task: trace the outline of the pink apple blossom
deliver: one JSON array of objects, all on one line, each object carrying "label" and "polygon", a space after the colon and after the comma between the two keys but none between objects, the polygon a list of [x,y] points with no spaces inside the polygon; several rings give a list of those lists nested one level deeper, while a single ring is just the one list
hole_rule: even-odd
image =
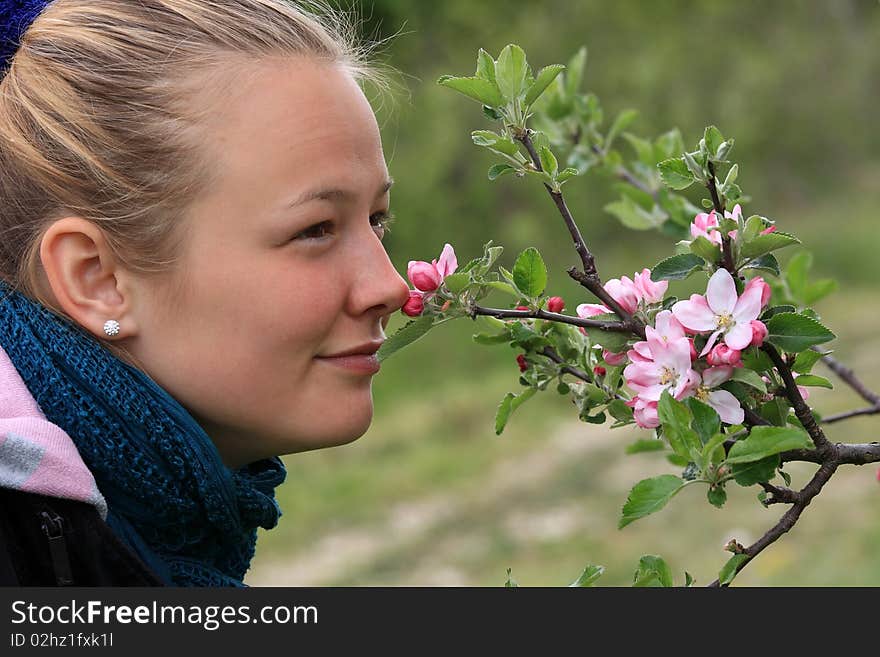
[{"label": "pink apple blossom", "polygon": [[657,407],[659,402],[653,401],[649,402],[644,400],[637,396],[625,403],[633,409],[633,413],[637,426],[648,429],[657,427],[660,425]]},{"label": "pink apple blossom", "polygon": [[412,317],[420,316],[424,309],[424,305],[423,296],[421,292],[417,290],[410,290],[409,294],[409,298],[405,303],[401,310],[405,314]]},{"label": "pink apple blossom", "polygon": [[749,346],[761,347],[769,332],[765,324],[759,320],[752,320],[750,323],[752,330],[752,339]]},{"label": "pink apple blossom", "polygon": [[744,418],[744,412],[739,402],[733,394],[725,390],[719,390],[713,389],[731,378],[733,368],[729,366],[720,366],[718,367],[711,367],[703,371],[702,375],[697,375],[699,380],[692,390],[693,396],[712,407],[718,414],[722,422],[730,424],[741,424]]},{"label": "pink apple blossom", "polygon": [[434,259],[429,263],[422,261],[408,261],[407,274],[410,280],[417,289],[424,292],[434,292],[446,276],[455,272],[457,268],[457,259],[453,248],[450,244],[446,243],[438,260]]},{"label": "pink apple blossom", "polygon": [[691,367],[690,351],[686,337],[666,342],[654,332],[650,333],[645,343],[640,343],[627,353],[632,362],[624,369],[624,377],[628,386],[636,392],[638,396],[646,401],[658,401],[663,390],[667,389],[674,398],[679,399],[685,396],[699,376]]},{"label": "pink apple blossom", "polygon": [[718,219],[713,209],[710,213],[701,213],[697,214],[690,226],[690,230],[691,234],[694,239],[701,236],[716,244],[721,245],[721,235],[717,229],[718,225]]},{"label": "pink apple blossom", "polygon": [[765,307],[769,301],[771,294],[771,288],[760,276],[756,276],[748,281],[744,289],[744,293],[749,290],[756,287],[761,290],[761,308]]},{"label": "pink apple blossom", "polygon": [[728,366],[739,367],[743,366],[741,359],[741,350],[732,349],[724,343],[716,344],[706,357],[706,362],[711,366]]},{"label": "pink apple blossom", "polygon": [[556,313],[561,313],[565,306],[564,298],[558,296],[554,296],[550,297],[547,303],[547,307],[548,311]]},{"label": "pink apple blossom", "polygon": [[639,293],[633,281],[628,276],[624,276],[619,279],[609,279],[603,286],[613,299],[628,313],[633,313],[637,309],[640,297]]},{"label": "pink apple blossom", "polygon": [[761,289],[757,286],[744,290],[742,295],[738,296],[733,278],[727,270],[719,269],[710,279],[705,296],[693,294],[690,299],[675,303],[672,308],[673,314],[685,328],[701,332],[713,331],[700,356],[702,356],[711,350],[719,336],[723,336],[724,342],[731,348],[741,350],[747,347],[751,342],[753,333],[750,321],[757,319],[761,309]]},{"label": "pink apple blossom", "polygon": [[670,283],[666,280],[655,282],[651,280],[651,271],[646,268],[640,273],[636,273],[633,280],[635,288],[639,298],[649,304],[658,303],[662,301]]},{"label": "pink apple blossom", "polygon": [[577,315],[582,318],[589,318],[601,314],[610,314],[612,311],[602,304],[596,304],[584,303],[578,305],[576,308]]},{"label": "pink apple blossom", "polygon": [[612,352],[604,348],[602,354],[603,359],[608,365],[615,366],[625,362],[627,356],[626,352]]}]

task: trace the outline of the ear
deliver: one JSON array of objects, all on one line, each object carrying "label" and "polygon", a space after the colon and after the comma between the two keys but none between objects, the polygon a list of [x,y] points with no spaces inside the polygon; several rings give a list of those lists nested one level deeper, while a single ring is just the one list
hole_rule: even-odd
[{"label": "ear", "polygon": [[133,295],[130,285],[132,279],[120,267],[103,233],[95,224],[80,217],[66,217],[55,222],[45,232],[41,242],[40,255],[49,285],[59,306],[80,325],[103,339],[110,339],[103,330],[105,322],[112,319],[120,323],[120,332],[112,338],[118,340],[138,334],[138,327],[131,311]]}]

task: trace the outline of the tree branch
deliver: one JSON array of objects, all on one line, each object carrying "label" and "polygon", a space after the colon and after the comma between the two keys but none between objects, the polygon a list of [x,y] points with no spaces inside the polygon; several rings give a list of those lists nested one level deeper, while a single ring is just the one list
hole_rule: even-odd
[{"label": "tree branch", "polygon": [[540,308],[535,311],[527,310],[513,310],[483,307],[475,304],[471,306],[470,316],[473,320],[477,315],[493,316],[500,319],[507,318],[534,318],[570,324],[587,328],[595,328],[612,332],[631,332],[630,327],[623,322],[595,320],[546,311]]},{"label": "tree branch", "polygon": [[770,358],[785,383],[786,391],[786,396],[793,406],[795,414],[811,437],[818,450],[823,451],[832,448],[831,444],[825,436],[823,431],[818,425],[809,407],[803,399],[794,380],[791,370],[780,354],[772,344],[765,342],[761,348]]},{"label": "tree branch", "polygon": [[[714,209],[719,215],[718,219],[719,223],[724,219],[725,207],[720,198],[715,182],[715,170],[713,161],[709,160],[707,164],[709,175],[706,185],[711,197]],[[731,240],[728,234],[728,231],[720,230],[722,241],[722,266],[732,274],[730,275],[735,275],[735,265],[732,253]]]},{"label": "tree branch", "polygon": [[[569,210],[561,192],[554,191],[550,185],[544,183],[545,188],[550,195],[565,223],[574,242],[575,248],[583,264],[583,272],[578,272],[574,268],[567,270],[570,275],[598,298],[627,324],[630,331],[643,338],[645,337],[644,326],[637,318],[625,311],[609,293],[604,289],[595,264],[595,258],[587,246]],[[539,156],[530,137],[530,130],[526,130],[514,132],[514,137],[523,144],[530,156],[534,167],[539,172],[543,171]]]},{"label": "tree branch", "polygon": [[549,358],[558,364],[562,365],[561,371],[568,373],[586,382],[594,383],[594,379],[581,369],[565,364],[564,361],[553,348],[548,346],[543,349],[541,353]]},{"label": "tree branch", "polygon": [[840,421],[861,415],[880,414],[880,406],[872,406],[869,407],[843,412],[822,418],[821,423],[824,424],[828,424]]},{"label": "tree branch", "polygon": [[782,487],[777,487],[766,482],[761,482],[760,485],[766,492],[773,496],[762,503],[766,506],[779,503],[793,504],[799,501],[800,497],[799,493],[790,489]]},{"label": "tree branch", "polygon": [[[880,409],[880,395],[869,390],[855,375],[852,369],[845,366],[837,360],[827,354],[820,359],[836,374],[849,385],[865,400],[875,408]],[[813,350],[817,351],[819,350],[813,347]]]}]

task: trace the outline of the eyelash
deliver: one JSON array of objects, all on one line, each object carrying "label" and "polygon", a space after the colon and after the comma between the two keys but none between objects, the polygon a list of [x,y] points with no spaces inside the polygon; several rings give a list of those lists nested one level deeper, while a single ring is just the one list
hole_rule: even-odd
[{"label": "eyelash", "polygon": [[[386,232],[390,232],[390,226],[395,222],[395,216],[388,212],[378,212],[370,216],[370,222],[376,221],[380,222],[373,227],[377,228],[381,228],[383,237]],[[302,238],[311,241],[321,241],[326,236],[312,237],[307,237],[309,233],[317,229],[332,225],[332,221],[323,221],[308,228],[295,236],[294,240]]]}]

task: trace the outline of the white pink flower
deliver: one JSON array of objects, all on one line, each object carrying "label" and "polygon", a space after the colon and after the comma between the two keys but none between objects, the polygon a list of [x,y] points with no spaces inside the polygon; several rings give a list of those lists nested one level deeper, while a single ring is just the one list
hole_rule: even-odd
[{"label": "white pink flower", "polygon": [[739,367],[743,366],[741,359],[741,350],[732,349],[724,343],[716,344],[706,357],[706,362],[711,366],[728,366]]},{"label": "white pink flower", "polygon": [[634,274],[633,283],[638,296],[642,300],[649,304],[654,304],[662,301],[670,283],[666,280],[655,282],[651,280],[651,271],[645,267],[641,273]]},{"label": "white pink flower", "polygon": [[627,384],[644,401],[658,401],[663,390],[667,390],[676,399],[683,398],[699,377],[691,367],[690,351],[687,338],[666,341],[652,331],[645,342],[638,343],[627,353],[632,362],[624,369],[624,377]]},{"label": "white pink flower", "polygon": [[694,397],[712,407],[718,414],[722,422],[730,424],[741,424],[744,418],[744,412],[739,402],[733,394],[725,390],[713,389],[731,378],[733,368],[729,366],[709,367],[698,376],[698,380],[692,391]]},{"label": "white pink flower", "polygon": [[679,301],[672,306],[672,311],[676,318],[685,328],[699,332],[713,331],[699,356],[703,356],[711,350],[719,336],[723,336],[724,342],[733,349],[741,350],[749,346],[753,337],[751,321],[757,319],[761,309],[762,289],[756,285],[746,289],[741,296],[737,295],[734,279],[726,269],[719,269],[710,279],[705,296],[694,294],[687,300]]},{"label": "white pink flower", "polygon": [[646,401],[639,397],[635,397],[625,403],[633,409],[633,415],[637,425],[642,428],[655,428],[660,425],[658,413],[658,402],[654,401]]},{"label": "white pink flower", "polygon": [[744,293],[749,290],[756,287],[761,290],[761,308],[765,307],[768,303],[771,295],[771,288],[760,276],[756,276],[748,281],[744,289]]},{"label": "white pink flower", "polygon": [[430,263],[423,261],[408,261],[407,274],[414,287],[423,292],[434,292],[446,277],[457,269],[457,259],[453,247],[447,243],[444,247],[439,258],[434,260]]}]

